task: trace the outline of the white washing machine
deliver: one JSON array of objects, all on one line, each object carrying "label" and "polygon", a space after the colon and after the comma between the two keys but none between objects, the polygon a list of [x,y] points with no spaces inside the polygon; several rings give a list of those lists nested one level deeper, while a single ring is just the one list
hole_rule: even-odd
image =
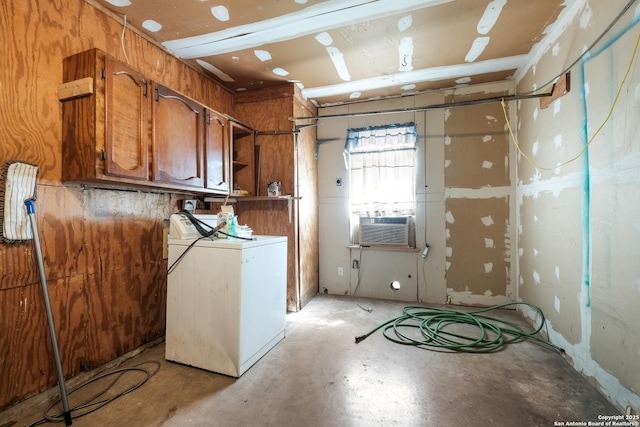
[{"label": "white washing machine", "polygon": [[184,253],[182,258],[168,275],[167,288],[166,343],[165,358],[169,360],[238,378],[280,341],[285,335],[286,320],[287,238],[283,236],[255,236],[255,240],[221,239],[175,239],[171,230],[169,241],[169,267]]}]

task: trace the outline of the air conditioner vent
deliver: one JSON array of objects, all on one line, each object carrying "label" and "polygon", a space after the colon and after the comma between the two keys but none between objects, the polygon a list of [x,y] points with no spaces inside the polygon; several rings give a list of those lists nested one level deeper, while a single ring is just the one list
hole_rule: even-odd
[{"label": "air conditioner vent", "polygon": [[405,246],[409,246],[409,231],[410,217],[361,217],[359,224],[359,243],[362,245],[382,245]]}]

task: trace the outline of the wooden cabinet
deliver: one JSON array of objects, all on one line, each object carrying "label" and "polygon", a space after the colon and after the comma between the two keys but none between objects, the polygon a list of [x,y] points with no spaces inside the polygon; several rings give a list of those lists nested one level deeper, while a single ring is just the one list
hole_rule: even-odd
[{"label": "wooden cabinet", "polygon": [[153,123],[153,145],[152,178],[154,182],[179,185],[187,187],[204,188],[203,154],[205,130],[204,125],[204,107],[166,87],[153,82],[154,100],[152,109]]},{"label": "wooden cabinet", "polygon": [[63,121],[63,180],[90,182],[111,181],[137,183],[148,181],[149,175],[149,147],[150,141],[148,129],[149,103],[149,82],[142,74],[94,49],[65,59],[63,66],[64,83],[89,78],[92,82],[92,93],[63,101],[62,107]]},{"label": "wooden cabinet", "polygon": [[229,131],[229,120],[224,116],[210,109],[205,109],[205,150],[206,172],[206,188],[225,194],[229,193],[231,184],[230,167],[231,155]]},{"label": "wooden cabinet", "polygon": [[97,49],[92,49],[64,59],[63,68],[63,84],[59,92],[62,103],[63,161],[62,181],[76,182],[93,186],[107,186],[119,188],[141,187],[165,191],[182,191],[207,194],[229,194],[231,187],[229,126],[227,117],[156,82],[152,82],[139,72]]},{"label": "wooden cabinet", "polygon": [[256,167],[257,163],[255,153],[255,131],[235,121],[230,121],[231,132],[232,148],[233,194],[252,196],[257,195],[256,188]]}]

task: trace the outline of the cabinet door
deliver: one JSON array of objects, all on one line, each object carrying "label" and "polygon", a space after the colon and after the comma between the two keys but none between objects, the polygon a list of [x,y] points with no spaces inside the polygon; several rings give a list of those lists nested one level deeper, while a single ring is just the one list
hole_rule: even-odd
[{"label": "cabinet door", "polygon": [[229,173],[230,175],[230,154],[228,132],[228,120],[220,114],[206,108],[205,158],[206,164],[206,188],[210,189],[223,194],[229,194],[230,184]]},{"label": "cabinet door", "polygon": [[149,176],[148,151],[149,144],[148,123],[149,102],[148,97],[148,81],[144,76],[126,65],[107,56],[105,62],[105,122],[104,169],[105,175],[147,180]]},{"label": "cabinet door", "polygon": [[154,83],[153,122],[153,181],[200,188],[204,187],[203,159],[204,121],[204,107],[197,103],[165,87]]}]

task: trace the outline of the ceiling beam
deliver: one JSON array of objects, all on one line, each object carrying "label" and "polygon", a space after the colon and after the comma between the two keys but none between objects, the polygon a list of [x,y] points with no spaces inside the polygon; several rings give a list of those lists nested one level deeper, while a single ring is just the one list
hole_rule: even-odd
[{"label": "ceiling beam", "polygon": [[258,47],[266,44],[280,42],[345,26],[398,14],[404,13],[453,1],[453,0],[331,0],[305,8],[301,11],[262,21],[230,28],[220,31],[197,36],[167,41],[162,45],[180,58],[189,59],[218,55]]},{"label": "ceiling beam", "polygon": [[414,83],[452,79],[508,70],[516,70],[526,62],[528,55],[518,55],[509,57],[470,63],[435,67],[426,69],[398,73],[348,82],[334,85],[303,89],[303,93],[307,98],[312,99],[348,94],[355,92],[363,92],[374,89],[399,86]]}]

